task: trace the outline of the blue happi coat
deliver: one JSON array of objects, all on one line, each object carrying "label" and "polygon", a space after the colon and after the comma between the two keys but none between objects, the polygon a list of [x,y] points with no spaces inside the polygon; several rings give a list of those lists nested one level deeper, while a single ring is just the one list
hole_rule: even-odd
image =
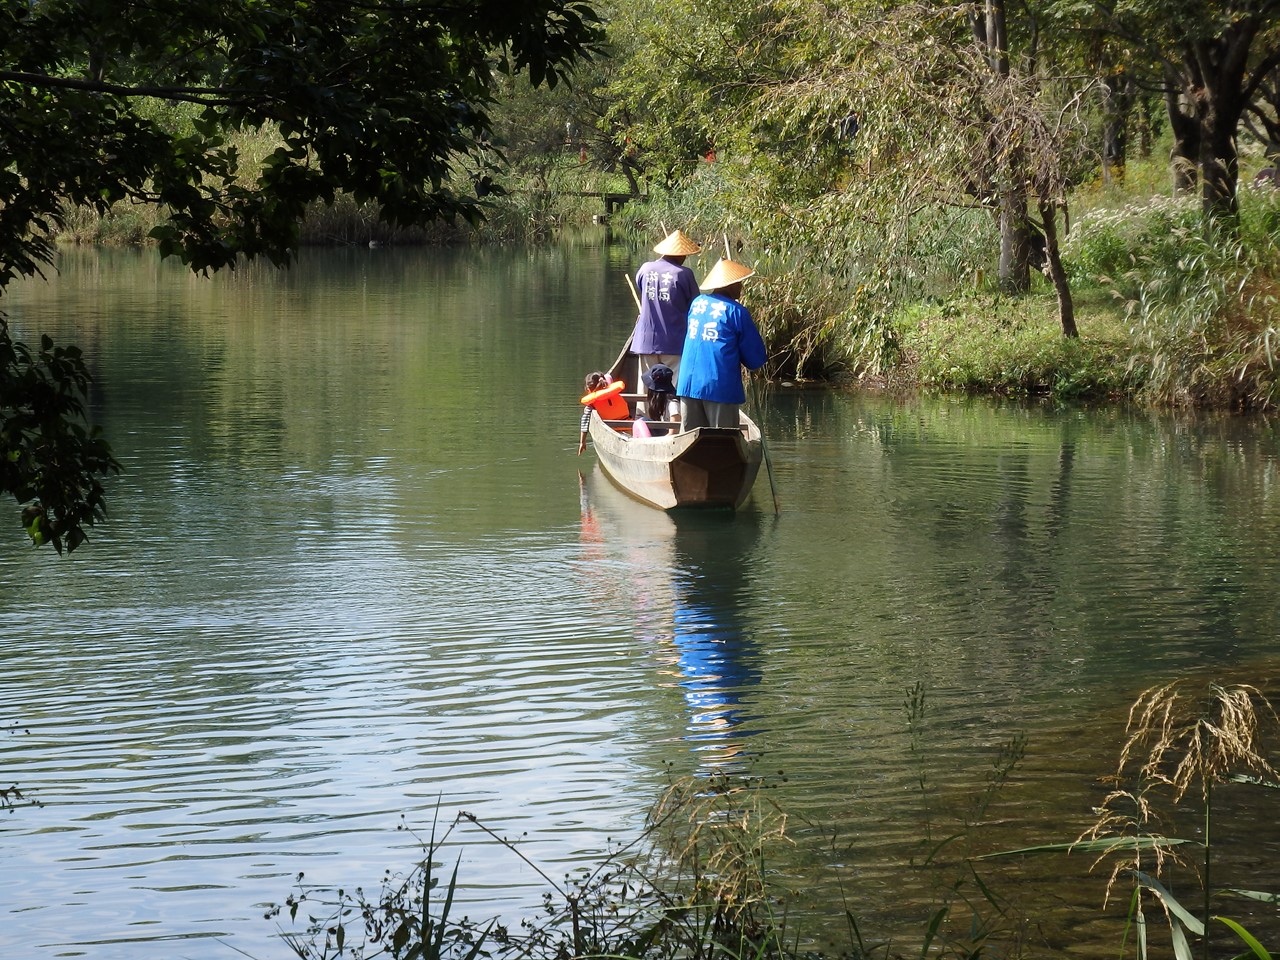
[{"label": "blue happi coat", "polygon": [[740,368],[756,369],[764,365],[767,358],[764,343],[747,309],[735,300],[715,293],[697,295],[690,307],[677,385],[678,396],[722,403],[742,403],[746,400]]}]

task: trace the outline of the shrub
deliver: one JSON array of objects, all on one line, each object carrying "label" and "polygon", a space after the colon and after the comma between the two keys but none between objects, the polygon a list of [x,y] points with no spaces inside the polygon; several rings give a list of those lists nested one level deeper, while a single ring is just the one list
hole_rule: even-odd
[{"label": "shrub", "polygon": [[1116,209],[1094,211],[1076,222],[1063,246],[1063,261],[1072,280],[1108,284],[1123,284],[1123,278],[1141,262],[1176,263],[1181,253],[1177,236],[1188,229],[1198,228],[1201,222],[1199,203],[1195,197],[1157,197]]}]

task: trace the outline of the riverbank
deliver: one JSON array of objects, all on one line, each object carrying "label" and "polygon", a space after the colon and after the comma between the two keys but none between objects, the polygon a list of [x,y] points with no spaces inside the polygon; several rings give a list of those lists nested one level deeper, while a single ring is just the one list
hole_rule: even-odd
[{"label": "riverbank", "polygon": [[[999,241],[990,211],[960,207],[925,213],[893,226],[902,236],[886,237],[887,225],[842,222],[839,236],[798,210],[761,213],[759,223],[727,237],[759,271],[748,296],[769,340],[772,374],[792,378],[892,385],[1070,401],[1132,402],[1155,407],[1266,411],[1280,400],[1275,343],[1280,340],[1280,247],[1274,242],[1280,220],[1280,190],[1251,186],[1248,170],[1242,171],[1238,220],[1227,225],[1205,223],[1197,196],[1170,196],[1169,175],[1158,146],[1148,160],[1131,164],[1123,180],[1081,185],[1070,196],[1070,225],[1060,249],[1074,304],[1078,338],[1064,337],[1056,295],[1044,274],[1032,269],[1029,293],[1013,296],[1001,293],[994,273]],[[623,211],[626,225],[653,235],[652,223],[681,223],[696,236],[711,237],[715,254],[724,222],[743,223],[745,219],[717,206],[725,192],[719,172],[704,164],[679,196],[659,197]]]},{"label": "riverbank", "polygon": [[1154,195],[1094,206],[1079,217],[1063,249],[1064,263],[1071,279],[1079,337],[1063,337],[1055,294],[1045,278],[1034,273],[1031,294],[1013,299],[989,289],[957,290],[939,300],[913,303],[894,315],[896,376],[924,386],[1064,400],[1119,400],[1160,407],[1253,411],[1272,410],[1280,397],[1275,342],[1280,325],[1276,291],[1280,284],[1280,251],[1275,244],[1275,225],[1280,222],[1280,198],[1274,189],[1242,191],[1239,222],[1228,228],[1203,223],[1196,198]]},{"label": "riverbank", "polygon": [[1132,355],[1122,307],[1104,291],[1094,289],[1080,298],[1081,336],[1064,338],[1057,317],[1057,303],[1052,291],[1040,290],[1015,300],[986,290],[960,294],[942,303],[917,304],[903,311],[893,324],[895,362],[876,371],[850,376],[847,381],[1019,397],[1045,397],[1057,401],[1130,401],[1141,393],[1142,381],[1128,365]]},{"label": "riverbank", "polygon": [[[460,193],[483,193],[485,219],[479,224],[438,222],[424,227],[399,227],[380,221],[376,204],[356,202],[350,195],[339,194],[331,204],[313,203],[299,228],[299,244],[304,247],[452,245],[456,244],[530,242],[547,240],[560,230],[605,221],[604,195],[624,195],[628,188],[622,176],[597,170],[569,155],[559,155],[529,171],[481,186],[468,181],[455,182],[451,188]],[[150,232],[165,221],[164,207],[120,202],[103,211],[82,207],[68,209],[57,242],[72,245],[151,246]]]},{"label": "riverbank", "polygon": [[[1079,337],[1063,337],[1055,294],[1047,279],[1033,270],[1031,292],[1017,297],[1001,294],[988,267],[993,237],[989,214],[973,210],[930,228],[942,238],[912,260],[850,288],[832,280],[830,264],[769,253],[767,239],[739,234],[735,241],[764,256],[746,256],[761,272],[749,295],[770,346],[772,377],[1090,402],[1127,402],[1166,407],[1261,411],[1275,408],[1280,392],[1274,343],[1280,341],[1280,250],[1273,239],[1280,220],[1280,190],[1242,187],[1238,228],[1228,231],[1204,226],[1196,197],[1167,197],[1161,163],[1134,164],[1125,183],[1079,187],[1073,199],[1074,221],[1061,250],[1072,288]],[[380,222],[375,209],[344,197],[329,206],[317,205],[302,227],[300,243],[312,246],[362,246],[536,242],[602,219],[602,194],[623,189],[618,178],[563,157],[489,198],[489,217],[479,226],[462,223],[401,230]],[[677,194],[659,192],[628,204],[612,220],[613,228],[647,238],[678,222],[700,236],[716,237],[716,224],[730,220],[708,166]],[[152,208],[121,207],[102,215],[90,210],[72,211],[59,240],[64,243],[144,245],[161,212]]]}]

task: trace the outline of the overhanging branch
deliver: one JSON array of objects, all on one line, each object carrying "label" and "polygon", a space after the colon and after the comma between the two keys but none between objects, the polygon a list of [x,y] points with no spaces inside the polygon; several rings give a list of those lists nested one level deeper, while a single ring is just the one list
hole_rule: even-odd
[{"label": "overhanging branch", "polygon": [[128,86],[80,78],[54,76],[46,74],[0,70],[0,82],[8,82],[43,88],[67,89],[110,94],[127,97],[153,97],[159,99],[188,102],[210,106],[241,106],[250,102],[241,91],[212,87]]}]

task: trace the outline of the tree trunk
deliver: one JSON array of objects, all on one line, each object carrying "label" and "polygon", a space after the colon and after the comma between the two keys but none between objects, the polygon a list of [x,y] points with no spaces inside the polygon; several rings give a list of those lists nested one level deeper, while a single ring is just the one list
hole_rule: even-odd
[{"label": "tree trunk", "polygon": [[1009,61],[1006,18],[1003,0],[986,0],[985,5],[986,44],[989,58],[989,65],[993,74],[1002,77],[1008,77],[1010,68]]},{"label": "tree trunk", "polygon": [[1237,133],[1245,106],[1249,99],[1245,89],[1250,49],[1260,26],[1257,17],[1238,20],[1214,39],[1189,45],[1184,57],[1184,72],[1201,81],[1194,100],[1200,129],[1199,164],[1202,208],[1207,216],[1234,217],[1238,212],[1236,192],[1239,175]]},{"label": "tree trunk", "polygon": [[1200,149],[1200,128],[1197,116],[1184,112],[1181,82],[1176,76],[1167,75],[1164,96],[1173,139],[1170,156],[1175,194],[1185,194],[1193,192],[1196,188]]},{"label": "tree trunk", "polygon": [[1239,177],[1237,147],[1235,134],[1237,123],[1221,115],[1207,96],[1200,112],[1200,144],[1199,167],[1202,209],[1206,216],[1234,218],[1238,212],[1236,191]]},{"label": "tree trunk", "polygon": [[[1021,148],[1013,147],[1008,150],[1007,166],[1000,180],[998,203],[998,218],[1001,246],[998,273],[1000,287],[1007,294],[1022,294],[1030,289],[1030,241],[1027,219],[1028,205],[1024,153]],[[994,83],[999,83],[1010,75],[1006,10],[1003,0],[984,0],[983,13],[980,23],[975,24],[974,32],[984,46]]]},{"label": "tree trunk", "polygon": [[1123,68],[1113,70],[1105,85],[1103,110],[1104,116],[1102,160],[1103,182],[1122,181],[1127,158],[1129,117],[1133,103],[1134,85]]},{"label": "tree trunk", "polygon": [[1154,126],[1154,110],[1152,104],[1154,98],[1144,95],[1139,98],[1137,140],[1138,156],[1143,159],[1149,159],[1153,150]]},{"label": "tree trunk", "polygon": [[1263,144],[1268,164],[1273,166],[1280,162],[1280,79],[1273,76],[1266,77],[1259,85],[1256,94],[1246,107],[1241,119],[1243,124],[1258,141]]},{"label": "tree trunk", "polygon": [[640,187],[637,175],[640,170],[640,165],[634,158],[627,156],[623,156],[619,163],[619,167],[627,181],[629,195],[633,198],[640,196]]},{"label": "tree trunk", "polygon": [[1025,294],[1030,289],[1030,260],[1031,248],[1029,231],[1027,223],[1028,203],[1025,179],[1021,174],[1021,151],[1011,151],[1013,168],[1007,184],[1001,191],[999,203],[1000,255],[998,274],[1001,290],[1009,294]]},{"label": "tree trunk", "polygon": [[1058,304],[1060,323],[1064,337],[1075,338],[1079,336],[1074,317],[1074,303],[1066,273],[1061,260],[1056,221],[1056,204],[1041,199],[1039,206],[1045,240],[1046,271],[1055,290]]}]

